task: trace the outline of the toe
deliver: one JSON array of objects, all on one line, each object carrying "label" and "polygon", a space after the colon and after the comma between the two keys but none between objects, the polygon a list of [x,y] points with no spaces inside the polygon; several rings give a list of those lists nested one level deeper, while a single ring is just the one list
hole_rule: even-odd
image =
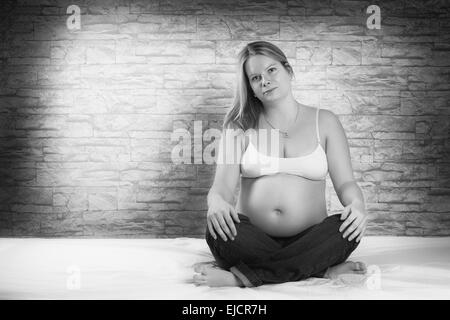
[{"label": "toe", "polygon": [[194,266],[194,271],[198,273],[201,273],[202,265],[203,264],[197,264],[195,265]]},{"label": "toe", "polygon": [[205,277],[204,275],[200,274],[195,274],[193,277],[195,281],[199,281],[204,279]]},{"label": "toe", "polygon": [[354,266],[353,271],[356,273],[361,274],[365,274],[366,272],[366,268],[364,263],[360,262],[356,262],[355,264],[354,262]]},{"label": "toe", "polygon": [[362,262],[357,262],[358,268],[359,270],[364,271],[366,270],[366,267],[364,263]]},{"label": "toe", "polygon": [[215,267],[214,263],[212,262],[199,262],[201,263],[196,263],[194,266],[194,270],[195,272],[205,274],[207,268],[211,268]]},{"label": "toe", "polygon": [[207,271],[208,266],[204,264],[200,264],[202,265],[199,265],[195,267],[194,266],[194,271],[198,273],[202,273],[200,274],[204,275],[206,274],[206,269]]},{"label": "toe", "polygon": [[197,274],[193,276],[193,282],[197,285],[201,285],[206,283],[206,279],[204,275],[199,275]]}]

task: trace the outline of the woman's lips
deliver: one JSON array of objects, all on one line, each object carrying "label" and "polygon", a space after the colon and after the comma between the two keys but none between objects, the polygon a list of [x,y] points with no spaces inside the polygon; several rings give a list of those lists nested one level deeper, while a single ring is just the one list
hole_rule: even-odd
[{"label": "woman's lips", "polygon": [[274,88],[270,89],[264,92],[264,96],[265,95],[269,93],[274,92],[272,91],[276,89],[277,88]]}]

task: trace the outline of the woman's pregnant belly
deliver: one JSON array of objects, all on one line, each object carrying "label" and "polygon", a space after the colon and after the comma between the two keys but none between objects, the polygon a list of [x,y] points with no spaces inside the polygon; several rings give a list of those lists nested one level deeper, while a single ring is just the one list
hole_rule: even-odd
[{"label": "woman's pregnant belly", "polygon": [[239,200],[237,206],[238,212],[248,216],[251,222],[268,234],[275,237],[287,237],[297,234],[311,226],[320,222],[327,217],[327,213],[325,199],[325,182],[310,180],[302,177],[286,174],[275,174],[277,175],[264,176],[254,179],[242,178]]}]

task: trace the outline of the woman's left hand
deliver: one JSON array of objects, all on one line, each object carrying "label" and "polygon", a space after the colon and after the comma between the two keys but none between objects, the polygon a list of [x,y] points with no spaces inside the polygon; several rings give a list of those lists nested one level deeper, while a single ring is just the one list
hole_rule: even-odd
[{"label": "woman's left hand", "polygon": [[359,201],[354,201],[345,207],[344,206],[344,211],[341,216],[341,220],[345,220],[340,227],[339,232],[345,231],[343,235],[343,239],[349,236],[348,241],[350,241],[357,237],[356,241],[359,242],[365,232],[367,224],[367,213],[364,204]]}]

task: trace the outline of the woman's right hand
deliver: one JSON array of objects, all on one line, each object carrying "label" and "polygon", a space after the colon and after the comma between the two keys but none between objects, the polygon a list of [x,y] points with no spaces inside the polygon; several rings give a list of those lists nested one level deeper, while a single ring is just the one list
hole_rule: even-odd
[{"label": "woman's right hand", "polygon": [[227,235],[232,241],[237,234],[233,219],[239,223],[240,221],[238,215],[232,205],[227,202],[221,198],[214,200],[214,203],[209,206],[207,214],[207,223],[209,231],[215,240],[217,237],[216,233],[225,241],[227,241]]}]

